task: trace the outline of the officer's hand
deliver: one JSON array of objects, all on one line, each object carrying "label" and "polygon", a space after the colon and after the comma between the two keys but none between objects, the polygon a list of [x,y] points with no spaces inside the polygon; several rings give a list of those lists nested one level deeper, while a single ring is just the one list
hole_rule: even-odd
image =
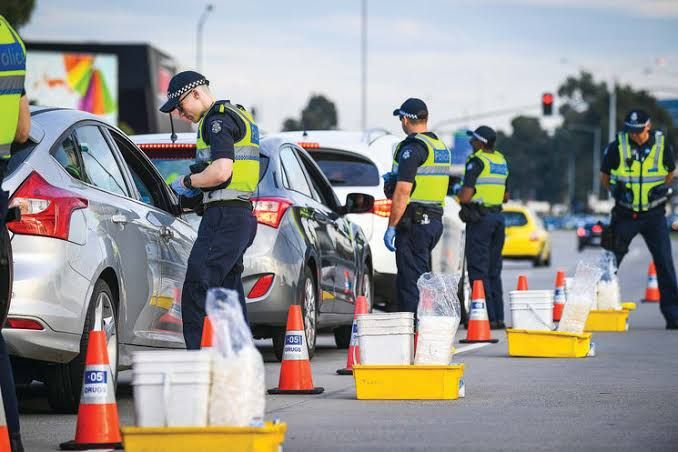
[{"label": "officer's hand", "polygon": [[384,243],[387,249],[388,249],[394,253],[396,249],[395,244],[396,231],[395,227],[391,226],[392,227],[388,227],[384,236]]},{"label": "officer's hand", "polygon": [[181,195],[186,189],[184,185],[183,184],[183,176],[179,176],[181,177],[177,177],[171,182],[170,186],[176,194]]}]

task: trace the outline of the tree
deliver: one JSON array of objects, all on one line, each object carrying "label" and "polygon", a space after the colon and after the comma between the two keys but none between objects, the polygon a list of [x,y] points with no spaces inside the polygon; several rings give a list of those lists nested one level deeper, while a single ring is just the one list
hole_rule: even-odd
[{"label": "tree", "polygon": [[293,118],[287,118],[283,123],[283,131],[298,130],[331,130],[336,129],[338,121],[338,117],[335,104],[323,95],[314,94],[310,98],[307,105],[301,112],[301,120],[297,120]]},{"label": "tree", "polygon": [[19,29],[29,21],[35,6],[35,0],[3,0],[0,4],[0,15],[4,16],[5,18],[14,28]]}]

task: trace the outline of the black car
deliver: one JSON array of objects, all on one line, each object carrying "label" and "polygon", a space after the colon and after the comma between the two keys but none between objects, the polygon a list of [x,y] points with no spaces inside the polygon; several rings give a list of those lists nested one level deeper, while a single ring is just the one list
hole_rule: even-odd
[{"label": "black car", "polygon": [[586,247],[599,247],[601,244],[601,239],[603,228],[608,224],[600,220],[596,222],[587,222],[577,228],[576,233],[578,237],[578,251],[581,252]]},{"label": "black car", "polygon": [[[272,338],[276,358],[282,359],[285,337],[285,327],[289,305],[301,305],[310,358],[313,354],[318,330],[333,330],[337,347],[349,347],[356,296],[364,295],[372,307],[373,281],[372,256],[368,241],[360,227],[348,219],[347,214],[370,212],[375,198],[366,194],[350,193],[342,205],[325,175],[307,152],[297,145],[278,138],[264,137],[260,147],[260,181],[253,199],[254,211],[258,221],[257,236],[244,257],[243,285],[248,309],[248,318],[255,338]],[[181,133],[175,143],[170,142],[169,134],[141,135],[130,137],[149,157],[168,183],[177,176],[189,173],[189,166],[194,162],[196,134]],[[201,218],[193,216],[189,220],[196,230]]]}]

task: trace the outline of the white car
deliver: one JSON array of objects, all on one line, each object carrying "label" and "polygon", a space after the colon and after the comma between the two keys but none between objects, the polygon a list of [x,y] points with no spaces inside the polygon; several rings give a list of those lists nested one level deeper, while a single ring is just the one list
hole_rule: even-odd
[{"label": "white car", "polygon": [[[365,132],[337,131],[325,131],[283,132],[275,135],[291,142],[295,142],[308,151],[326,175],[338,196],[342,199],[349,193],[358,192],[372,195],[375,199],[372,215],[348,215],[352,221],[360,225],[369,241],[373,256],[375,292],[375,302],[386,305],[389,310],[395,308],[395,279],[397,271],[394,254],[384,246],[383,237],[388,225],[391,203],[384,195],[382,175],[391,170],[395,147],[403,138],[391,134],[383,130],[369,130]],[[453,197],[447,196],[443,219],[444,232],[433,253],[433,271],[450,273],[461,272],[464,268],[465,225],[458,217],[460,206]],[[464,284],[460,284],[460,296],[465,293]]]}]

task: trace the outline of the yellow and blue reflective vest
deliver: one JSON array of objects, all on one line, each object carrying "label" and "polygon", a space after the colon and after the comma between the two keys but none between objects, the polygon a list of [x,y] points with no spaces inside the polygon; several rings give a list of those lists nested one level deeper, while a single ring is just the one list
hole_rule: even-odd
[{"label": "yellow and blue reflective vest", "polygon": [[2,15],[0,15],[0,159],[8,159],[10,155],[10,149],[15,137],[18,121],[20,100],[24,85],[26,70],[26,53],[24,43],[16,32]]},{"label": "yellow and blue reflective vest", "polygon": [[[424,204],[430,204],[444,206],[449,183],[449,172],[451,161],[451,153],[440,139],[431,137],[424,134],[417,134],[410,137],[424,144],[429,153],[426,160],[422,165],[418,167],[415,179],[414,190],[411,195],[409,201]],[[394,151],[392,169],[392,173],[397,174],[399,165],[397,160],[400,150],[407,141],[407,139],[398,145]]]},{"label": "yellow and blue reflective vest", "polygon": [[620,159],[618,168],[611,171],[611,183],[623,182],[632,193],[632,198],[628,202],[617,200],[617,203],[636,212],[644,212],[665,202],[665,197],[651,202],[649,196],[652,189],[664,183],[668,172],[663,163],[663,156],[665,148],[665,137],[660,131],[656,131],[654,144],[649,153],[641,162],[634,158],[633,159],[628,133],[618,133],[618,150]]},{"label": "yellow and blue reflective vest", "polygon": [[479,150],[469,156],[467,162],[474,158],[480,159],[483,163],[483,169],[476,180],[475,189],[475,193],[471,201],[489,207],[494,207],[499,206],[503,203],[506,189],[506,182],[508,175],[508,165],[506,159],[499,151],[487,152]]},{"label": "yellow and blue reflective vest", "polygon": [[224,185],[210,189],[204,190],[203,203],[225,200],[239,199],[243,200],[250,199],[257,187],[259,176],[259,130],[250,113],[240,106],[235,106],[227,102],[217,102],[201,119],[198,125],[198,133],[196,147],[196,162],[204,162],[211,163],[212,159],[210,147],[204,139],[204,121],[210,112],[215,111],[219,113],[234,115],[242,120],[245,125],[246,134],[234,144],[235,157],[231,179]]}]

